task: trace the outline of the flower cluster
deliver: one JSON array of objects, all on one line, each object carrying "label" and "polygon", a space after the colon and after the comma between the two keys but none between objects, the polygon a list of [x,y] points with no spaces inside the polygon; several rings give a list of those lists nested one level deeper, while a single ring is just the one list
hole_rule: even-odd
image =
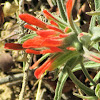
[{"label": "flower cluster", "polygon": [[[50,22],[50,24],[49,25],[45,23],[40,20],[29,14],[20,14],[19,17],[24,21],[28,23],[23,27],[30,29],[34,31],[36,31],[37,36],[36,36],[31,39],[26,40],[23,44],[7,43],[6,42],[5,47],[6,49],[21,50],[25,50],[26,53],[39,54],[43,54],[43,55],[47,53],[52,53],[51,57],[48,58],[47,61],[45,61],[43,65],[36,69],[34,75],[35,73],[36,78],[40,78],[43,73],[47,70],[49,71],[53,70],[66,62],[72,58],[76,56],[80,55],[80,51],[79,46],[83,50],[82,46],[80,46],[81,44],[77,37],[81,38],[80,39],[85,35],[81,33],[80,33],[78,37],[66,24],[52,16],[47,10],[43,10],[43,12],[45,16]],[[74,2],[72,1],[74,0],[68,0],[66,6],[66,10],[68,19],[70,22],[71,16],[71,14]],[[92,57],[87,56],[87,53],[84,53],[84,57],[90,58],[89,59],[97,62],[99,59],[93,56]],[[37,66],[40,62],[40,60],[38,60],[31,68],[31,69]],[[33,25],[39,27],[39,29],[36,28],[30,25]],[[87,52],[87,49],[83,49]],[[77,46],[78,44],[78,48]],[[88,54],[89,56],[89,53]]]}]

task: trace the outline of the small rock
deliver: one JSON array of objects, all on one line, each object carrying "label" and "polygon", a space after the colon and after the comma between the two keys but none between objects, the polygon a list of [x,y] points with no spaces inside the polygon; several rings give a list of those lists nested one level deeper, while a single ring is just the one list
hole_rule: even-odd
[{"label": "small rock", "polygon": [[1,68],[3,72],[9,72],[10,71],[13,66],[14,68],[14,63],[12,58],[10,54],[8,53],[3,53],[1,54],[0,55],[0,70]]}]

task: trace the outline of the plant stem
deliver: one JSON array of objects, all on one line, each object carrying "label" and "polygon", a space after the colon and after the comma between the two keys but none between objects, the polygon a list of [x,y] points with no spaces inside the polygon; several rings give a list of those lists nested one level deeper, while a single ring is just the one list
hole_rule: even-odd
[{"label": "plant stem", "polygon": [[85,75],[94,86],[96,86],[96,84],[92,79],[89,74],[86,68],[85,68],[83,63],[81,61],[80,64],[82,68],[82,70]]},{"label": "plant stem", "polygon": [[99,99],[95,96],[83,96],[76,93],[74,93],[72,94],[78,97],[86,100],[86,99],[89,100],[95,100]]},{"label": "plant stem", "polygon": [[100,15],[100,11],[94,11],[90,12],[86,12],[86,14],[91,15],[89,16]]},{"label": "plant stem", "polygon": [[36,98],[36,100],[40,100],[40,90],[42,81],[42,77],[39,81],[37,93]]},{"label": "plant stem", "polygon": [[19,96],[19,100],[23,100],[24,98],[25,90],[27,83],[28,79],[28,75],[29,67],[30,66],[32,57],[28,54],[27,56],[28,60],[26,62],[24,71],[23,82],[21,91]]},{"label": "plant stem", "polygon": [[93,95],[91,96],[95,96],[95,91],[86,86],[78,80],[74,74],[72,72],[69,66],[66,66],[66,69],[69,76],[74,83],[85,93],[90,96]]}]

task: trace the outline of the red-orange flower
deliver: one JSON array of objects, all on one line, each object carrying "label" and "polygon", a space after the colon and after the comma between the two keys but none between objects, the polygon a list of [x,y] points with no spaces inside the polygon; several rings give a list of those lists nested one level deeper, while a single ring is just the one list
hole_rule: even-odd
[{"label": "red-orange flower", "polygon": [[[47,19],[49,19],[51,24],[49,25],[48,25],[40,20],[31,15],[27,14],[22,14],[18,16],[24,21],[28,23],[24,27],[32,30],[36,32],[37,36],[34,37],[34,38],[26,40],[23,44],[19,44],[9,43],[5,44],[5,48],[9,49],[20,50],[25,50],[26,53],[39,54],[53,53],[55,55],[53,55],[45,61],[43,65],[36,69],[34,75],[35,73],[36,78],[40,78],[43,73],[47,70],[49,71],[53,70],[57,67],[63,64],[67,61],[73,57],[74,57],[80,54],[77,50],[77,47],[76,47],[79,42],[79,40],[77,38],[76,34],[70,33],[71,29],[67,26],[64,26],[62,29],[60,25],[63,25],[63,23],[54,17],[46,10],[43,11]],[[67,15],[68,20],[70,21],[72,9],[74,2],[74,0],[68,0],[66,5]],[[98,62],[100,63],[100,58],[96,57],[97,56],[92,55],[89,53],[87,54],[86,52],[89,50],[83,50],[86,51],[83,56],[93,61]],[[36,67],[41,61],[40,59],[31,67],[30,67],[31,69]],[[30,25],[32,25],[36,26],[42,29],[40,29],[40,30],[32,26]],[[79,37],[78,35],[78,38],[82,38],[83,34],[81,33]]]},{"label": "red-orange flower", "polygon": [[[26,53],[40,54],[53,53],[58,53],[56,56],[50,58],[42,65],[37,69],[36,68],[35,75],[37,78],[41,78],[40,77],[46,70],[50,70],[55,69],[52,66],[52,63],[55,62],[56,58],[59,58],[60,57],[59,53],[64,53],[63,52],[71,50],[72,51],[77,50],[72,48],[75,48],[71,46],[71,47],[63,47],[63,45],[65,46],[64,40],[71,35],[69,32],[69,34],[65,34],[69,28],[65,29],[66,30],[65,32],[63,31],[65,30],[60,28],[59,23],[62,24],[63,24],[63,23],[54,17],[46,10],[43,11],[43,12],[46,18],[50,20],[51,25],[48,25],[40,20],[29,14],[20,14],[19,17],[24,21],[28,23],[23,27],[30,29],[34,31],[36,31],[37,36],[36,36],[32,39],[30,39],[26,40],[23,44],[19,44],[9,43],[5,44],[5,48],[9,49],[20,50],[25,50]],[[39,60],[30,68],[34,68],[35,67],[39,64],[40,60]],[[40,30],[39,30],[32,26],[31,25],[37,26],[38,27],[42,29]],[[56,62],[53,66],[56,66]],[[69,44],[71,45],[71,43],[67,43]],[[62,57],[62,54],[61,55]]]}]

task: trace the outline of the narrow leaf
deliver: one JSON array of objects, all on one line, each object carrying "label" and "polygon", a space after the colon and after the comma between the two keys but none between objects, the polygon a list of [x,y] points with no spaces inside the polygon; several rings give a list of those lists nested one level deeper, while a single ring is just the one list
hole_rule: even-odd
[{"label": "narrow leaf", "polygon": [[18,40],[18,43],[22,43],[21,44],[25,42],[26,40],[31,39],[36,36],[38,35],[35,34],[28,34],[24,36]]},{"label": "narrow leaf", "polygon": [[61,16],[64,21],[67,22],[67,17],[65,12],[66,12],[64,7],[64,3],[63,0],[57,0],[57,3],[60,13]]}]

